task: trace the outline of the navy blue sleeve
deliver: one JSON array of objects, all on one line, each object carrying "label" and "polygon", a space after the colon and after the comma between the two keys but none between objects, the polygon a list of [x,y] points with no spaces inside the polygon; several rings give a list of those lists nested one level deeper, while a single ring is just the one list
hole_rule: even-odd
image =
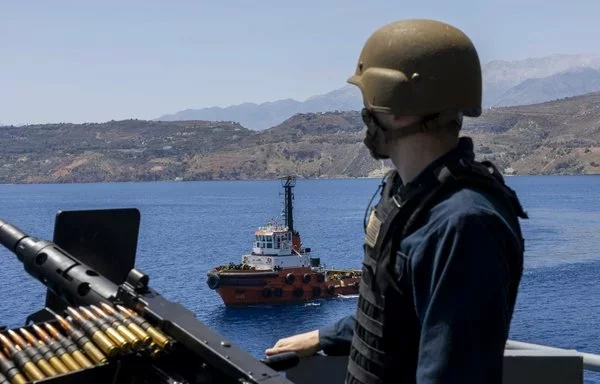
[{"label": "navy blue sleeve", "polygon": [[453,215],[447,212],[449,216],[433,235],[423,241],[418,261],[412,263],[413,272],[412,276],[416,309],[422,325],[417,372],[417,384],[485,383],[490,384],[500,384],[502,380],[503,355],[514,304],[509,291],[510,279],[520,278],[520,268],[517,275],[511,275],[508,258],[515,254],[515,238],[513,233],[501,218],[491,213]]},{"label": "navy blue sleeve", "polygon": [[356,321],[354,314],[345,317],[332,324],[320,329],[319,330],[319,339],[322,350],[326,355],[335,356],[342,356],[349,355],[350,348]]}]

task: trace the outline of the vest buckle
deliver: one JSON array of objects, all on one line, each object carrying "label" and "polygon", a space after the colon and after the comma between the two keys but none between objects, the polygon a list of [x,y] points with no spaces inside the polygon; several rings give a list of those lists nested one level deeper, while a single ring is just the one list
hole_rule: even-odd
[{"label": "vest buckle", "polygon": [[396,208],[401,208],[402,204],[399,200],[398,200],[396,195],[395,195],[391,197],[393,198],[392,199],[395,204],[398,207]]}]

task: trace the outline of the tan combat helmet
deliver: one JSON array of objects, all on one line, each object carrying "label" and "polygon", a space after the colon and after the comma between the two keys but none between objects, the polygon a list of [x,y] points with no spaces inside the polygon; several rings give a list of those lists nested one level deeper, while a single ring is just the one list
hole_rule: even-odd
[{"label": "tan combat helmet", "polygon": [[360,55],[355,74],[349,78],[348,82],[359,87],[363,96],[365,107],[373,111],[407,116],[412,115],[428,116],[447,111],[462,112],[465,116],[476,117],[481,114],[482,82],[480,62],[474,45],[465,34],[453,26],[434,20],[415,19],[395,22],[386,25],[374,32],[366,42]]}]

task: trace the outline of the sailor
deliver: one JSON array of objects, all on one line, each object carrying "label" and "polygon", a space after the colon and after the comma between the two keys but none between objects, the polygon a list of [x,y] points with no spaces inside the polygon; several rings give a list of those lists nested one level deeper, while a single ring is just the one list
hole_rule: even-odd
[{"label": "sailor", "polygon": [[464,116],[477,117],[481,115],[482,79],[479,57],[472,42],[460,29],[436,20],[413,19],[390,23],[377,30],[368,38],[359,57],[355,73],[348,81],[360,88],[364,103],[362,118],[367,128],[364,143],[374,159],[390,159],[395,168],[382,181],[379,203],[370,210],[365,230],[363,267],[356,314],[325,327],[279,340],[266,355],[295,350],[303,357],[321,351],[329,355],[349,355],[345,383],[416,383],[420,384],[477,383],[502,383],[503,355],[522,273],[524,247],[519,218],[527,218],[516,195],[492,163],[475,161],[473,139],[459,135]]}]

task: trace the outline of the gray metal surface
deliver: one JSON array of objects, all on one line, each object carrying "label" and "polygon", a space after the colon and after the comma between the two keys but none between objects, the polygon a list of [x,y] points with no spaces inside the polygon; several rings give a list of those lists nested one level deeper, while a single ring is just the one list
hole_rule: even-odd
[{"label": "gray metal surface", "polygon": [[[583,384],[583,357],[579,352],[552,348],[544,350],[531,348],[521,348],[527,346],[520,344],[511,344],[511,348],[505,349],[503,380],[503,384]],[[296,384],[343,384],[345,376],[347,357],[331,357],[319,354],[309,358],[303,358],[298,366],[294,367],[286,373],[287,378]]]},{"label": "gray metal surface", "polygon": [[589,353],[581,352],[571,349],[565,349],[536,344],[522,342],[510,340],[508,340],[506,346],[506,350],[535,350],[551,352],[563,352],[567,351],[575,353],[583,358],[583,369],[600,372],[600,356],[593,354]]}]

